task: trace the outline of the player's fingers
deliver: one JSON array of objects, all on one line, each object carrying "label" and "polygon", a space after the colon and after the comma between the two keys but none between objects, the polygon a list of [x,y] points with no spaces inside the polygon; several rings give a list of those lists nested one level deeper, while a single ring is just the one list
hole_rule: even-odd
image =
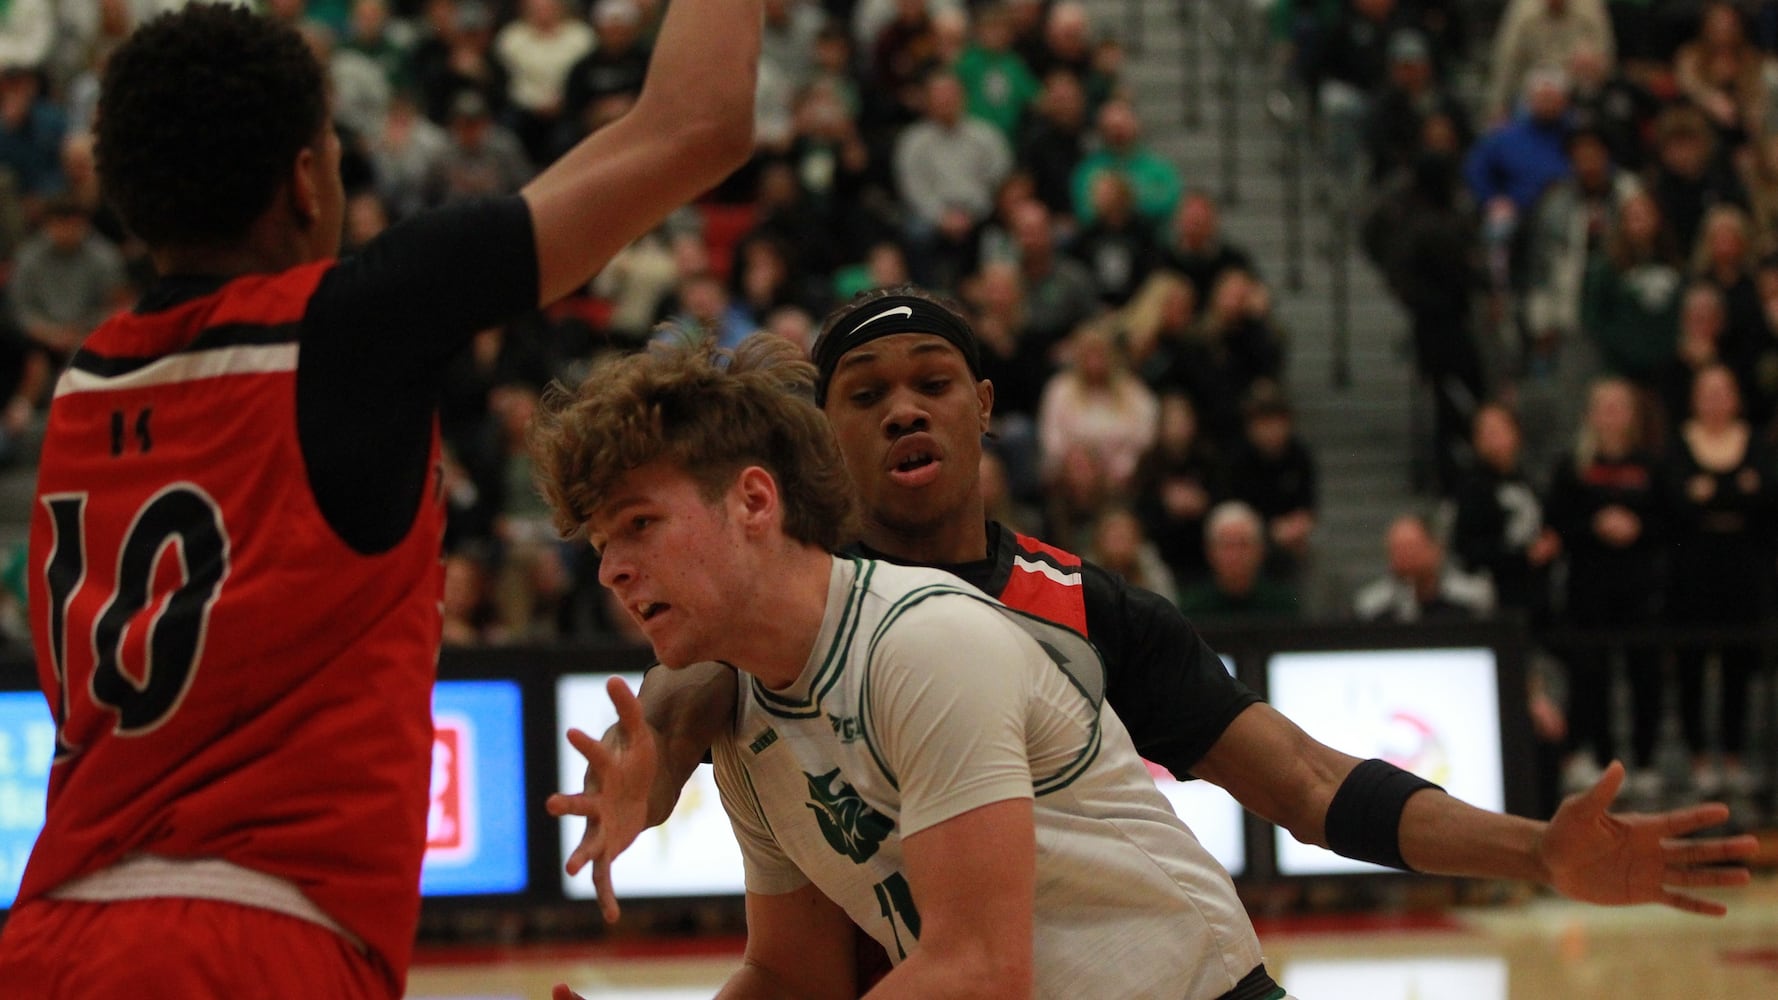
[{"label": "player's fingers", "polygon": [[1746,885],[1751,881],[1751,874],[1747,869],[1738,867],[1670,867],[1665,871],[1662,882],[1664,886],[1686,888],[1717,887],[1736,887]]},{"label": "player's fingers", "polygon": [[546,811],[557,817],[572,815],[591,818],[599,814],[601,806],[600,797],[573,793],[553,793],[545,801]]},{"label": "player's fingers", "polygon": [[1663,893],[1662,903],[1672,908],[1699,915],[1720,917],[1726,915],[1727,911],[1726,905],[1718,902],[1669,891]]},{"label": "player's fingers", "polygon": [[589,863],[595,863],[605,855],[605,839],[603,831],[595,822],[589,821],[587,829],[580,842],[570,853],[569,862],[571,866],[570,875],[575,875]]},{"label": "player's fingers", "polygon": [[611,882],[611,867],[609,859],[601,858],[594,861],[593,880],[604,919],[609,923],[615,923],[619,919],[620,909]]},{"label": "player's fingers", "polygon": [[1758,838],[1750,834],[1732,837],[1697,840],[1662,840],[1664,858],[1668,864],[1698,865],[1749,859],[1758,852],[1760,843]]},{"label": "player's fingers", "polygon": [[595,778],[614,767],[614,759],[610,750],[599,740],[579,730],[570,729],[567,734],[568,741],[588,762],[588,787],[596,785]]},{"label": "player's fingers", "polygon": [[622,677],[614,676],[607,681],[607,692],[617,713],[620,727],[626,737],[632,737],[638,733],[645,724],[641,705],[637,697]]},{"label": "player's fingers", "polygon": [[585,998],[576,993],[565,984],[557,984],[552,991],[552,1000],[585,1000]]},{"label": "player's fingers", "polygon": [[1617,795],[1625,779],[1626,774],[1624,766],[1621,761],[1614,760],[1607,766],[1594,786],[1578,794],[1577,799],[1580,804],[1596,812],[1605,812]]},{"label": "player's fingers", "polygon": [[1683,836],[1690,833],[1722,824],[1728,820],[1730,811],[1727,805],[1720,803],[1706,803],[1665,813],[1661,817],[1661,829],[1664,836]]}]

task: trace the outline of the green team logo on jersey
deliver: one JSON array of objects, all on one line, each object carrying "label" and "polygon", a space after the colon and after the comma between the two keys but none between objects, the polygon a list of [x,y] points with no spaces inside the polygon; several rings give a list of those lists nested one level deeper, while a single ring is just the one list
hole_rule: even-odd
[{"label": "green team logo on jersey", "polygon": [[821,776],[806,774],[812,801],[806,804],[814,813],[821,831],[834,850],[860,864],[873,856],[892,828],[892,824],[887,818],[871,809],[849,784],[840,781],[838,790],[830,789],[840,774],[840,769],[835,769]]}]

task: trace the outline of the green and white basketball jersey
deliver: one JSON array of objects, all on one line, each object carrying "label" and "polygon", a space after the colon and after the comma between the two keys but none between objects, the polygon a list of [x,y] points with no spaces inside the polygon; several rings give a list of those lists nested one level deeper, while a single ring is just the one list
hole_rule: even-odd
[{"label": "green and white basketball jersey", "polygon": [[1103,668],[1096,652],[1079,634],[1007,608],[946,572],[840,557],[834,563],[825,619],[804,672],[791,687],[773,692],[742,673],[734,732],[714,749],[718,783],[745,856],[748,891],[776,895],[812,882],[900,961],[918,945],[921,917],[902,865],[902,839],[980,806],[1016,798],[1034,798],[1036,842],[1035,980],[1039,997],[1215,998],[1262,962],[1259,945],[1227,874],[1170,810],[1116,716],[1103,703]]}]

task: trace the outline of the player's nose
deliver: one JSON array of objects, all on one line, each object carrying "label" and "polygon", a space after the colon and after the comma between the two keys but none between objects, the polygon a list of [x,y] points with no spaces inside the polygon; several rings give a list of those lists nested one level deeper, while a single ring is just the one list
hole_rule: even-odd
[{"label": "player's nose", "polygon": [[924,397],[910,389],[899,389],[890,394],[884,416],[883,426],[889,436],[894,437],[916,430],[928,430],[930,425],[930,411],[926,405]]}]

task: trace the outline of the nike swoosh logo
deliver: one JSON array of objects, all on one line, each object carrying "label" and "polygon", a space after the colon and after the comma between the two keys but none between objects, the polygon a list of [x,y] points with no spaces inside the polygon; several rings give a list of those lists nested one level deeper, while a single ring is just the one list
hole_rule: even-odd
[{"label": "nike swoosh logo", "polygon": [[904,306],[890,308],[857,324],[847,335],[849,337],[855,334],[865,326],[883,318],[893,316],[911,317],[913,312],[912,307]]}]

